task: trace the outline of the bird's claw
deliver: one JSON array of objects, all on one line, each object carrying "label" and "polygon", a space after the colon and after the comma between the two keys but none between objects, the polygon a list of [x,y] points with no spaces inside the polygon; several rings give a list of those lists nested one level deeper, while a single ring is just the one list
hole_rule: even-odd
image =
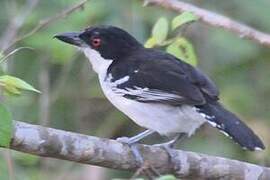
[{"label": "bird's claw", "polygon": [[135,159],[138,164],[138,167],[142,167],[144,164],[144,160],[138,148],[137,144],[134,144],[130,145],[131,150],[133,155]]},{"label": "bird's claw", "polygon": [[179,161],[177,161],[177,157],[178,155],[177,153],[173,148],[175,144],[170,142],[166,142],[168,143],[159,144],[155,144],[154,146],[159,147],[165,150],[168,155],[168,159],[169,163],[171,163],[174,169],[178,169],[176,168],[180,167],[179,165]]},{"label": "bird's claw", "polygon": [[126,137],[120,137],[116,139],[116,141],[126,144],[131,145],[130,138]]},{"label": "bird's claw", "polygon": [[135,159],[138,164],[138,167],[142,167],[144,163],[143,157],[142,156],[138,149],[138,148],[137,144],[133,142],[131,138],[125,137],[120,137],[116,139],[117,141],[128,145],[130,148]]}]

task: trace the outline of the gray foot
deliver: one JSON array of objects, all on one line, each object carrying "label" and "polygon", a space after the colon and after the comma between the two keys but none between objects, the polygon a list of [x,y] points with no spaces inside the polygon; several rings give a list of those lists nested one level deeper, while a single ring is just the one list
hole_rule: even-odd
[{"label": "gray foot", "polygon": [[131,142],[130,138],[126,137],[120,137],[116,139],[116,141],[126,144],[131,144]]},{"label": "gray foot", "polygon": [[161,144],[155,144],[154,146],[160,147],[161,148],[165,150],[168,155],[168,160],[171,165],[172,165],[173,169],[178,169],[176,168],[180,167],[179,161],[177,160],[176,160],[178,156],[177,152],[173,149],[174,144],[168,143],[165,143]]},{"label": "gray foot", "polygon": [[122,137],[115,139],[118,141],[122,143],[124,143],[128,145],[130,147],[133,154],[136,160],[139,164],[139,168],[140,167],[144,164],[143,158],[141,154],[138,149],[137,145],[137,141],[138,142],[144,138],[154,133],[154,131],[149,129],[135,136],[129,138],[127,137]]},{"label": "gray foot", "polygon": [[134,139],[126,137],[120,137],[116,139],[117,141],[128,145],[129,146],[136,161],[138,165],[138,167],[143,167],[141,166],[145,163],[144,162],[143,158],[139,150],[138,149],[138,145],[137,145],[135,141],[134,143]]},{"label": "gray foot", "polygon": [[169,159],[169,161],[173,166],[174,169],[178,169],[176,168],[180,167],[179,161],[176,160],[178,155],[174,149],[173,149],[175,146],[177,142],[178,141],[182,139],[187,135],[183,133],[181,133],[176,136],[176,137],[169,141],[161,144],[156,144],[153,146],[157,146],[165,150],[168,155]]}]

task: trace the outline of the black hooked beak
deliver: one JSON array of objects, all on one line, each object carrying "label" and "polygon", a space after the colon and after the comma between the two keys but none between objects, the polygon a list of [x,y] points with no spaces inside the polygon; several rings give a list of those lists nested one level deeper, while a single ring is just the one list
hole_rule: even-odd
[{"label": "black hooked beak", "polygon": [[55,35],[54,38],[56,38],[60,40],[69,44],[75,45],[76,46],[81,47],[85,44],[81,38],[78,36],[82,33],[78,32],[66,32],[68,33],[63,33]]}]

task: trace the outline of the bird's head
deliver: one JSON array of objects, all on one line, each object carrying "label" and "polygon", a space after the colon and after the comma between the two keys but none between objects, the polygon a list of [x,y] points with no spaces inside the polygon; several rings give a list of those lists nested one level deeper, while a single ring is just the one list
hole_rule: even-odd
[{"label": "bird's head", "polygon": [[99,54],[102,58],[112,60],[116,60],[123,57],[127,55],[133,50],[143,46],[134,38],[130,34],[123,30],[117,27],[111,26],[97,26],[93,27],[90,27],[81,32],[71,32],[59,34],[55,36],[58,39],[65,42],[76,46],[83,50],[87,57],[91,53],[96,55]]}]

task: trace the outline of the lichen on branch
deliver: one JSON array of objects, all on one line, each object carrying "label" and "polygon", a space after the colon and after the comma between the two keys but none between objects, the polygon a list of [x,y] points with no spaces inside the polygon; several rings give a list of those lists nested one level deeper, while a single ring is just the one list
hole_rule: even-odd
[{"label": "lichen on branch", "polygon": [[[137,163],[134,158],[128,145],[126,145],[114,140],[90,136],[80,134],[56,129],[14,121],[14,131],[10,148],[15,150],[40,156],[50,157],[58,159],[73,161],[81,163],[94,165],[122,170],[135,171],[139,168]],[[150,164],[156,170],[161,174],[173,174],[179,178],[214,179],[224,177],[231,179],[270,179],[270,168],[260,166],[244,162],[206,155],[197,153],[178,150],[174,151],[176,155],[173,161],[178,163],[173,164],[169,161],[168,154],[161,148],[156,146],[138,145],[139,148],[146,162]]]}]

